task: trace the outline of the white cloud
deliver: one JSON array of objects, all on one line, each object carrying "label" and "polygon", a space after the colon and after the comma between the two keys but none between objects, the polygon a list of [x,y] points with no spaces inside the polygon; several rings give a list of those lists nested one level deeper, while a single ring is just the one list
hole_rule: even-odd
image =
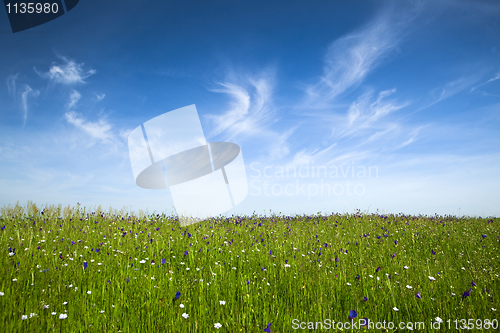
[{"label": "white cloud", "polygon": [[272,72],[264,71],[259,76],[248,79],[236,79],[233,74],[231,79],[219,84],[222,88],[212,89],[213,92],[228,94],[232,100],[229,104],[229,108],[220,115],[211,115],[207,116],[213,121],[215,127],[209,136],[215,136],[224,132],[228,134],[226,139],[230,140],[240,134],[247,136],[254,136],[260,133],[271,124],[271,118],[275,111],[272,100],[273,80]]},{"label": "white cloud", "polygon": [[86,72],[82,69],[84,64],[79,64],[75,62],[64,57],[60,57],[65,63],[61,65],[57,64],[53,64],[48,72],[44,73],[39,73],[35,68],[35,70],[41,77],[46,78],[56,83],[66,84],[85,83],[84,79],[85,79],[97,72],[95,70],[91,69]]},{"label": "white cloud", "polygon": [[484,85],[497,80],[500,79],[500,72],[499,72],[492,78],[491,78],[485,82],[482,83],[476,86],[472,87],[470,91],[472,92],[478,88]]},{"label": "white cloud", "polygon": [[16,81],[18,78],[18,74],[14,74],[16,75],[10,75],[6,78],[6,82],[8,89],[8,93],[15,98],[16,96]]},{"label": "white cloud", "polygon": [[384,10],[376,18],[363,27],[338,39],[330,45],[324,59],[325,64],[323,74],[315,84],[307,86],[306,91],[307,95],[302,107],[310,109],[320,109],[329,108],[331,103],[336,97],[352,88],[357,87],[391,50],[395,49],[402,37],[402,33],[411,17],[392,14],[391,10]]},{"label": "white cloud", "polygon": [[109,143],[115,140],[114,136],[111,131],[112,127],[111,125],[107,123],[104,119],[100,119],[96,122],[92,122],[85,119],[80,115],[73,111],[65,113],[65,119],[71,124],[80,129],[89,135],[92,139],[104,142],[105,143]]},{"label": "white cloud", "polygon": [[78,91],[74,90],[70,93],[70,99],[69,103],[67,107],[68,110],[73,108],[80,99],[81,97],[81,95]]},{"label": "white cloud", "polygon": [[96,94],[97,101],[100,101],[104,99],[106,95],[104,93],[102,94]]},{"label": "white cloud", "polygon": [[27,120],[28,114],[28,98],[30,97],[37,98],[40,92],[37,90],[33,90],[30,86],[26,85],[25,84],[25,89],[23,93],[21,94],[21,98],[23,114],[23,126],[25,125]]}]

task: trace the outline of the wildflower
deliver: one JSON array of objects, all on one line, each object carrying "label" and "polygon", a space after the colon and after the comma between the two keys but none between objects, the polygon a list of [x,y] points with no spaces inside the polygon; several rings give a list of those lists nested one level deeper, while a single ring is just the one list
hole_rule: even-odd
[{"label": "wildflower", "polygon": [[472,283],[472,286],[477,286],[477,284],[472,281],[471,285]]},{"label": "wildflower", "polygon": [[68,302],[63,302],[63,306],[64,305],[68,304]]},{"label": "wildflower", "polygon": [[369,300],[368,299],[365,295],[364,300],[365,302]]},{"label": "wildflower", "polygon": [[214,326],[214,328],[218,329],[222,327],[223,326],[219,323],[215,323]]},{"label": "wildflower", "polygon": [[442,323],[443,321],[440,317],[436,317],[435,319],[438,323]]},{"label": "wildflower", "polygon": [[398,308],[394,307],[393,310],[397,312],[398,311],[400,310]]},{"label": "wildflower", "polygon": [[357,314],[355,310],[350,310],[349,316],[349,320],[352,320],[357,317]]},{"label": "wildflower", "polygon": [[173,300],[174,302],[178,299],[179,299],[181,294],[180,291],[177,291],[175,296]]},{"label": "wildflower", "polygon": [[396,256],[394,252],[391,256],[393,258]]},{"label": "wildflower", "polygon": [[265,327],[264,332],[270,333],[271,332],[271,328],[269,327],[271,327],[271,323],[268,323],[266,329]]},{"label": "wildflower", "polygon": [[52,312],[51,315],[56,315],[57,313],[56,312]]},{"label": "wildflower", "polygon": [[360,326],[365,327],[368,325],[368,318],[364,318],[360,320],[362,320],[362,323],[360,323]]},{"label": "wildflower", "polygon": [[16,282],[18,280],[15,278],[11,280],[14,282]]},{"label": "wildflower", "polygon": [[4,296],[4,292],[0,292],[0,296]]},{"label": "wildflower", "polygon": [[376,270],[376,272],[379,272],[381,269],[381,267],[378,267]]},{"label": "wildflower", "polygon": [[432,281],[437,280],[433,277],[429,276],[429,279]]},{"label": "wildflower", "polygon": [[412,286],[408,285],[405,286],[409,289],[412,289]]},{"label": "wildflower", "polygon": [[88,266],[88,263],[86,262],[84,262],[83,266],[85,270]]},{"label": "wildflower", "polygon": [[408,266],[404,266],[404,269],[408,269],[409,267]]},{"label": "wildflower", "polygon": [[339,261],[338,257],[336,257],[335,260],[336,263],[340,262]]},{"label": "wildflower", "polygon": [[435,250],[431,250],[432,255],[435,255],[437,253],[433,251]]},{"label": "wildflower", "polygon": [[398,241],[397,240],[394,241],[395,243],[396,246],[398,243]]},{"label": "wildflower", "polygon": [[183,313],[182,316],[183,317],[186,319],[190,316],[186,313]]},{"label": "wildflower", "polygon": [[462,297],[465,298],[469,296],[470,296],[469,291],[466,291],[464,292]]},{"label": "wildflower", "polygon": [[180,308],[184,308],[184,305],[182,304],[179,305]]},{"label": "wildflower", "polygon": [[60,320],[65,319],[67,318],[67,314],[60,313],[62,314],[59,315],[59,319],[62,319]]},{"label": "wildflower", "polygon": [[186,256],[188,255],[188,251],[187,249],[184,253],[185,257]]},{"label": "wildflower", "polygon": [[87,291],[87,295],[88,293],[90,296],[91,292],[92,291]]},{"label": "wildflower", "polygon": [[101,309],[100,313],[104,313],[106,311],[102,310]]},{"label": "wildflower", "polygon": [[225,301],[219,301],[220,305],[225,305]]},{"label": "wildflower", "polygon": [[491,308],[491,310],[495,312],[497,310],[495,308]]},{"label": "wildflower", "polygon": [[417,298],[421,299],[421,296],[419,292],[417,292],[416,295]]},{"label": "wildflower", "polygon": [[24,320],[28,319],[27,315],[22,315],[22,318],[20,319]]}]

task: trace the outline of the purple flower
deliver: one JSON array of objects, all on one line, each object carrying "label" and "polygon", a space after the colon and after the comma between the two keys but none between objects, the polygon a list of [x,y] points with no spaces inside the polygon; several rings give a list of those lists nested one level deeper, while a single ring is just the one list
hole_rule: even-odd
[{"label": "purple flower", "polygon": [[111,281],[109,280],[107,280],[108,285],[111,285]]},{"label": "purple flower", "polygon": [[398,243],[398,241],[397,240],[394,241],[395,243],[396,246]]},{"label": "purple flower", "polygon": [[83,266],[85,270],[88,266],[88,263],[86,262],[84,262]]},{"label": "purple flower", "polygon": [[381,269],[381,267],[378,267],[376,270],[376,272],[379,272]]},{"label": "purple flower", "polygon": [[362,327],[366,327],[368,324],[368,318],[364,318],[360,320],[360,326]]},{"label": "purple flower", "polygon": [[166,259],[162,259],[162,264],[165,264],[166,263]]},{"label": "purple flower", "polygon": [[191,236],[190,232],[189,234],[188,232],[188,238],[192,237]]},{"label": "purple flower", "polygon": [[475,284],[472,280],[472,286],[477,286],[476,283]]},{"label": "purple flower", "polygon": [[350,310],[349,316],[349,320],[352,320],[357,317],[357,314],[355,310]]},{"label": "purple flower", "polygon": [[129,283],[129,278],[128,279],[127,277],[126,282]]},{"label": "purple flower", "polygon": [[417,298],[421,299],[421,296],[419,292],[417,292],[416,295]]},{"label": "purple flower", "polygon": [[187,249],[184,253],[185,257],[186,256],[188,255],[188,251]]},{"label": "purple flower", "polygon": [[465,291],[462,297],[465,298],[469,296],[470,296],[469,291]]},{"label": "purple flower", "polygon": [[324,246],[327,247],[328,246],[327,243],[324,243]]},{"label": "purple flower", "polygon": [[483,239],[487,237],[486,235],[482,235],[482,237]]},{"label": "purple flower", "polygon": [[365,302],[369,300],[368,299],[367,297],[364,297],[364,300]]},{"label": "purple flower", "polygon": [[394,252],[391,256],[393,258],[396,256]]},{"label": "purple flower", "polygon": [[339,262],[339,260],[337,256],[335,259],[335,262]]},{"label": "purple flower", "polygon": [[435,253],[432,249],[431,251],[432,255],[435,255],[436,253],[436,251]]},{"label": "purple flower", "polygon": [[[265,327],[264,332],[268,332],[269,333],[271,332],[271,328],[269,327],[271,327],[271,323],[268,323],[266,329]],[[260,227],[260,222],[259,225]]]}]

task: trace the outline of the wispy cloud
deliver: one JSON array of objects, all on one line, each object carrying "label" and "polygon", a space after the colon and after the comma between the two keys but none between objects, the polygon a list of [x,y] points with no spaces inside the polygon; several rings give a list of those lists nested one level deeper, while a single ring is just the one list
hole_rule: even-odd
[{"label": "wispy cloud", "polygon": [[13,74],[15,75],[10,75],[6,78],[6,82],[8,90],[9,95],[10,95],[15,98],[16,98],[16,82],[18,78],[18,74]]},{"label": "wispy cloud", "polygon": [[370,72],[380,64],[382,59],[392,50],[396,48],[403,35],[405,28],[411,19],[411,15],[400,15],[388,9],[383,11],[369,23],[361,28],[342,37],[330,45],[324,59],[325,64],[322,75],[317,82],[305,88],[306,97],[302,107],[309,109],[322,109],[329,108],[333,99],[352,88],[357,87],[367,76]]},{"label": "wispy cloud", "polygon": [[84,79],[86,79],[97,72],[93,69],[86,71],[83,70],[83,63],[79,64],[72,60],[68,59],[64,57],[60,57],[64,64],[53,64],[48,72],[43,73],[38,72],[35,67],[35,71],[43,78],[49,79],[53,82],[57,83],[66,84],[85,83]]},{"label": "wispy cloud", "polygon": [[485,82],[482,83],[473,87],[472,87],[470,91],[472,92],[478,88],[489,83],[497,80],[500,79],[500,73],[499,71],[496,75]]},{"label": "wispy cloud", "polygon": [[97,101],[100,101],[104,99],[106,95],[104,93],[102,94],[97,94],[96,92],[95,96],[96,94]]},{"label": "wispy cloud", "polygon": [[78,91],[74,90],[72,90],[72,91],[70,94],[70,100],[68,104],[67,109],[69,110],[76,106],[77,102],[80,100],[81,96],[81,95]]},{"label": "wispy cloud", "polygon": [[231,99],[228,109],[220,114],[216,115],[209,115],[208,118],[212,120],[214,127],[209,136],[215,136],[225,132],[229,141],[238,135],[252,136],[262,132],[264,128],[268,127],[275,110],[272,99],[273,83],[274,79],[272,73],[268,71],[264,71],[259,75],[255,77],[247,79],[237,79],[234,74],[226,81],[219,83],[220,88],[211,89],[212,92],[227,94]]},{"label": "wispy cloud", "polygon": [[25,125],[27,120],[28,114],[28,100],[30,97],[34,98],[38,97],[40,92],[37,90],[33,90],[30,86],[26,85],[23,87],[25,88],[22,94],[21,95],[21,99],[23,114],[23,128]]},{"label": "wispy cloud", "polygon": [[83,131],[91,137],[91,139],[105,143],[110,143],[116,140],[112,132],[112,127],[106,120],[101,118],[96,122],[92,122],[87,120],[81,115],[73,111],[65,113],[65,119],[71,124]]}]

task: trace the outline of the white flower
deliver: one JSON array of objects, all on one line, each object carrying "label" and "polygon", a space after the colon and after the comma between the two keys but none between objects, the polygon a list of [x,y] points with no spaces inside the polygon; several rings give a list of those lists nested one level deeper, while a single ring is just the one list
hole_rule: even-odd
[{"label": "white flower", "polygon": [[140,263],[143,264],[147,261],[144,260],[141,260]]},{"label": "white flower", "polygon": [[347,282],[347,286],[348,284],[350,287],[351,284]]},{"label": "white flower", "polygon": [[65,319],[67,318],[67,314],[60,313],[62,314],[59,315],[59,319],[62,319],[60,320]]},{"label": "white flower", "polygon": [[491,308],[492,311],[496,311],[496,309],[495,308]]},{"label": "white flower", "polygon": [[100,313],[104,313],[106,311],[102,310],[101,309]]},{"label": "white flower", "polygon": [[27,315],[22,315],[22,318],[20,319],[25,320],[28,318]]},{"label": "white flower", "polygon": [[225,301],[219,301],[220,305],[225,305]]},{"label": "white flower", "polygon": [[90,296],[91,292],[92,291],[87,291],[87,295],[88,293]]},{"label": "white flower", "polygon": [[30,316],[29,317],[31,318],[37,315],[34,313],[30,313]]},{"label": "white flower", "polygon": [[288,264],[285,264],[284,267],[292,267]]},{"label": "white flower", "polygon": [[56,312],[52,312],[51,315],[56,315]]},{"label": "white flower", "polygon": [[407,285],[405,286],[409,289],[412,289],[412,286]]},{"label": "white flower", "polygon": [[63,306],[64,305],[68,304],[68,302],[63,302]]},{"label": "white flower", "polygon": [[4,292],[0,292],[0,296],[4,296]]},{"label": "white flower", "polygon": [[183,313],[182,316],[186,319],[190,316],[186,313]]},{"label": "white flower", "polygon": [[219,323],[215,323],[214,326],[217,330],[218,329],[222,327],[223,326]]},{"label": "white flower", "polygon": [[18,280],[15,278],[11,280],[14,282]]},{"label": "white flower", "polygon": [[44,304],[43,307],[44,309],[48,309],[49,307],[49,305]]},{"label": "white flower", "polygon": [[179,308],[184,308],[184,305],[182,304],[178,305],[181,307]]},{"label": "white flower", "polygon": [[442,323],[443,321],[440,317],[436,317],[435,319],[438,323]]},{"label": "white flower", "polygon": [[409,267],[408,266],[404,266],[404,269],[408,269]]},{"label": "white flower", "polygon": [[392,309],[395,311],[399,311],[399,309],[395,307]]},{"label": "white flower", "polygon": [[432,281],[437,280],[433,277],[429,276],[429,279]]},{"label": "white flower", "polygon": [[371,275],[368,276],[371,278],[373,278],[373,276]]},{"label": "white flower", "polygon": [[377,279],[379,282],[380,279],[377,275]]},{"label": "white flower", "polygon": [[191,269],[189,267],[185,269],[188,271]]}]

